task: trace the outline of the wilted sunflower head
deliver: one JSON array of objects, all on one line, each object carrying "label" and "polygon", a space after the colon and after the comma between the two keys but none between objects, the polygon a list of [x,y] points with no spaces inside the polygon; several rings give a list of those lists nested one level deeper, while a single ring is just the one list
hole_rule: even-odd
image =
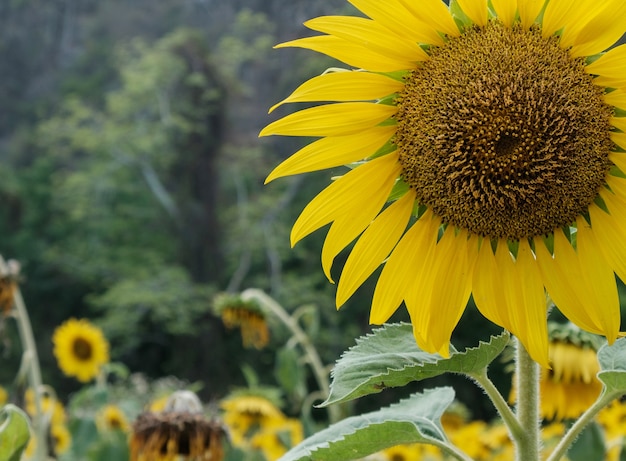
[{"label": "wilted sunflower head", "polygon": [[82,382],[87,382],[98,375],[102,366],[109,362],[109,345],[101,330],[85,319],[70,319],[57,328],[53,334],[54,354],[57,359],[60,368],[65,375],[75,377]]},{"label": "wilted sunflower head", "polygon": [[321,138],[294,154],[273,170],[266,180],[353,163],[353,169],[337,179],[309,203],[295,223],[291,235],[292,244],[319,228],[331,223],[322,252],[322,266],[328,277],[336,255],[356,240],[339,279],[336,305],[341,306],[380,264],[384,265],[374,292],[370,321],[383,324],[403,302],[410,314],[417,343],[427,351],[448,355],[450,337],[471,295],[484,316],[517,335],[535,360],[548,367],[548,339],[546,321],[546,291],[565,315],[580,327],[614,341],[620,324],[619,303],[614,274],[626,281],[626,231],[620,221],[626,210],[626,44],[611,48],[626,31],[626,4],[621,0],[452,0],[449,7],[440,0],[348,0],[367,17],[326,16],[310,20],[304,25],[322,34],[279,45],[306,48],[344,61],[350,69],[325,73],[306,82],[280,103],[330,102],[289,114],[265,127],[260,135],[313,136]]},{"label": "wilted sunflower head", "polygon": [[269,343],[270,334],[266,319],[266,314],[259,304],[253,300],[244,300],[238,294],[223,293],[215,297],[213,301],[214,312],[221,317],[225,326],[230,329],[239,327],[241,332],[242,340],[244,347],[253,347],[257,349],[261,349]]}]

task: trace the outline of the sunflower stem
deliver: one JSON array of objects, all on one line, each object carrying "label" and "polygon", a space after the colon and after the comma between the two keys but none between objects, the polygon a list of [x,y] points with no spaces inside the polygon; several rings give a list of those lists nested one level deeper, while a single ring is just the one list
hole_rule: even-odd
[{"label": "sunflower stem", "polygon": [[479,372],[467,374],[477,384],[484,390],[484,391],[490,399],[511,434],[517,434],[525,432],[523,428],[504,398],[490,379],[487,374],[487,368],[485,368]]},{"label": "sunflower stem", "polygon": [[574,423],[564,435],[546,461],[557,461],[564,457],[571,446],[576,439],[587,425],[594,419],[598,412],[615,399],[620,397],[623,393],[621,392],[615,392],[611,393],[603,392],[601,396],[595,401],[593,405],[586,410]]},{"label": "sunflower stem", "polygon": [[[253,288],[249,288],[241,293],[241,298],[245,300],[255,299],[272,312],[291,332],[296,340],[302,347],[306,355],[318,385],[325,399],[327,399],[330,393],[330,384],[327,369],[323,364],[315,347],[308,336],[299,325],[296,319],[287,313],[283,307],[272,298],[261,290]],[[337,422],[341,419],[340,408],[336,406],[330,405],[327,407],[329,419],[331,423]]]},{"label": "sunflower stem", "polygon": [[[31,416],[33,429],[36,439],[35,460],[40,461],[47,459],[47,455],[48,449],[47,445],[46,424],[43,411],[43,406],[41,396],[41,392],[43,388],[39,360],[33,333],[27,310],[17,282],[13,294],[13,302],[14,306],[13,315],[16,320],[20,340],[22,344],[29,384],[33,392],[35,408],[35,414]],[[10,276],[13,273],[1,255],[0,258],[0,277]]]},{"label": "sunflower stem", "polygon": [[539,406],[539,366],[530,356],[519,340],[517,340],[516,355],[516,371],[517,401],[516,414],[520,430],[510,431],[516,445],[516,461],[540,461],[540,429]]}]

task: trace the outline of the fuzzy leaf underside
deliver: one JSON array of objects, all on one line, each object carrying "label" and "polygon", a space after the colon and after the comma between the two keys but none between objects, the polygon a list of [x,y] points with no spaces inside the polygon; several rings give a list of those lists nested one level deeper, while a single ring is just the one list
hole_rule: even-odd
[{"label": "fuzzy leaf underside", "polygon": [[337,362],[332,372],[332,380],[329,398],[319,406],[348,401],[362,396],[380,392],[385,388],[403,386],[410,382],[433,377],[449,372],[469,374],[486,368],[502,351],[509,340],[509,334],[505,332],[497,336],[492,336],[489,342],[480,342],[477,347],[460,352],[451,347],[450,356],[446,358],[421,350],[416,344],[411,325],[406,323],[386,325],[357,340],[357,344],[344,353]]},{"label": "fuzzy leaf underside", "polygon": [[619,338],[614,344],[610,346],[606,344],[599,349],[598,354],[598,360],[600,364],[601,371],[599,372],[598,377],[606,387],[605,391],[614,394],[626,393],[626,338]]},{"label": "fuzzy leaf underside", "polygon": [[454,390],[449,387],[442,387],[415,394],[409,398],[392,405],[373,412],[347,418],[311,436],[285,454],[279,461],[346,461],[360,458],[390,447],[401,444],[422,443],[430,443],[447,444],[440,420],[441,416],[454,399]]},{"label": "fuzzy leaf underside", "polygon": [[19,408],[11,404],[6,404],[0,411],[0,459],[4,461],[19,461],[24,450],[30,438],[30,425],[29,420],[25,413]]}]

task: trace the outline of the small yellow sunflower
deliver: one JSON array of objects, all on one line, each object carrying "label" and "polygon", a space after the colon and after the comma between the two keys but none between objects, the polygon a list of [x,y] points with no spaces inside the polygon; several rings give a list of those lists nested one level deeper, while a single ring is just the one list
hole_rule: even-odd
[{"label": "small yellow sunflower", "polygon": [[124,413],[117,405],[107,405],[98,412],[96,419],[96,423],[99,430],[103,432],[119,430],[117,431],[127,432],[130,430],[130,426]]},{"label": "small yellow sunflower", "polygon": [[238,295],[226,294],[222,294],[215,297],[214,302],[214,309],[217,314],[220,315],[225,326],[229,329],[239,327],[241,332],[243,346],[247,348],[253,347],[257,349],[262,349],[269,343],[270,335],[265,313],[259,305],[259,304],[252,300],[248,301],[244,300]]},{"label": "small yellow sunflower", "polygon": [[63,454],[68,450],[71,445],[71,435],[69,431],[65,425],[59,424],[54,424],[50,426],[50,435],[53,442],[54,452],[57,454]]},{"label": "small yellow sunflower", "polygon": [[299,443],[303,440],[303,430],[302,425],[299,420],[291,418],[275,418],[268,422],[250,438],[250,447],[256,450],[260,450],[263,454],[266,460],[271,461],[277,460],[291,448]]},{"label": "small yellow sunflower", "polygon": [[261,431],[271,426],[277,421],[283,422],[287,418],[282,411],[270,400],[262,396],[241,394],[235,394],[235,395],[222,401],[220,405],[224,411],[223,418],[224,423],[228,427],[232,441],[235,446],[246,448],[250,447],[250,439],[256,432]]},{"label": "small yellow sunflower", "polygon": [[292,113],[266,126],[259,135],[309,136],[320,137],[277,166],[266,180],[353,163],[355,167],[313,198],[293,226],[291,244],[331,223],[322,251],[322,267],[329,278],[334,257],[356,239],[337,286],[337,307],[341,306],[378,267],[384,263],[373,297],[370,321],[383,324],[404,301],[411,318],[417,343],[427,351],[448,355],[451,335],[471,295],[484,316],[516,335],[534,359],[547,368],[546,291],[566,317],[586,330],[606,336],[610,344],[616,339],[620,322],[619,303],[614,273],[626,282],[626,228],[621,224],[626,211],[626,44],[610,49],[626,30],[626,3],[622,0],[452,0],[450,8],[440,0],[348,0],[367,17],[327,16],[305,22],[306,27],[323,34],[291,41],[279,47],[300,47],[323,53],[346,63],[350,70],[328,72],[306,82],[280,103],[332,102]]},{"label": "small yellow sunflower", "polygon": [[[53,395],[48,392],[44,392],[41,397],[41,411],[48,422],[52,425],[65,425],[67,418],[67,416],[64,405]],[[32,388],[28,388],[24,394],[25,406],[25,410],[30,416],[34,416],[37,413],[34,393]]]},{"label": "small yellow sunflower", "polygon": [[82,382],[87,382],[97,376],[102,366],[109,362],[109,345],[101,330],[85,319],[70,319],[56,329],[53,336],[54,352],[61,370],[68,376],[73,376]]}]

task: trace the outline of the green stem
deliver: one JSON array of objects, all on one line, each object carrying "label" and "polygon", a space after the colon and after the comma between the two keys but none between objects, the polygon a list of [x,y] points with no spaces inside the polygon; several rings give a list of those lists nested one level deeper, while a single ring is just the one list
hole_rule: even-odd
[{"label": "green stem", "polygon": [[[31,325],[26,307],[19,287],[16,286],[13,294],[14,310],[14,315],[18,329],[18,331],[26,359],[29,385],[33,392],[35,407],[35,415],[32,415],[33,430],[37,439],[35,458],[37,460],[43,460],[47,459],[47,448],[46,423],[43,412],[43,408],[41,399],[42,381],[38,355]],[[0,277],[10,275],[9,269],[3,258],[0,255]]]},{"label": "green stem", "polygon": [[594,419],[598,412],[615,399],[619,397],[624,393],[620,392],[615,392],[611,393],[603,392],[593,405],[586,410],[574,423],[559,442],[546,461],[557,461],[562,458],[585,427]]},{"label": "green stem", "polygon": [[440,448],[443,451],[447,453],[456,459],[460,461],[474,461],[473,459],[463,452],[457,447],[453,445],[440,442],[432,440],[434,441],[429,441],[429,443]]},{"label": "green stem", "polygon": [[520,434],[524,432],[524,430],[506,401],[490,379],[487,374],[487,368],[486,368],[477,373],[469,373],[468,376],[476,382],[485,392],[492,402],[511,434]]},{"label": "green stem", "polygon": [[540,461],[540,430],[539,407],[539,366],[530,356],[519,340],[517,339],[516,357],[517,408],[516,406],[517,419],[522,431],[511,432],[517,447],[516,456],[516,461]]},{"label": "green stem", "polygon": [[[296,340],[304,350],[312,370],[317,383],[325,398],[328,398],[330,391],[330,385],[327,371],[320,358],[315,347],[306,333],[300,327],[297,321],[285,311],[283,307],[272,298],[261,290],[253,288],[249,288],[241,293],[242,299],[246,300],[255,299],[272,312],[291,332]],[[327,406],[330,423],[338,422],[341,419],[340,408],[336,406],[331,405]]]}]

